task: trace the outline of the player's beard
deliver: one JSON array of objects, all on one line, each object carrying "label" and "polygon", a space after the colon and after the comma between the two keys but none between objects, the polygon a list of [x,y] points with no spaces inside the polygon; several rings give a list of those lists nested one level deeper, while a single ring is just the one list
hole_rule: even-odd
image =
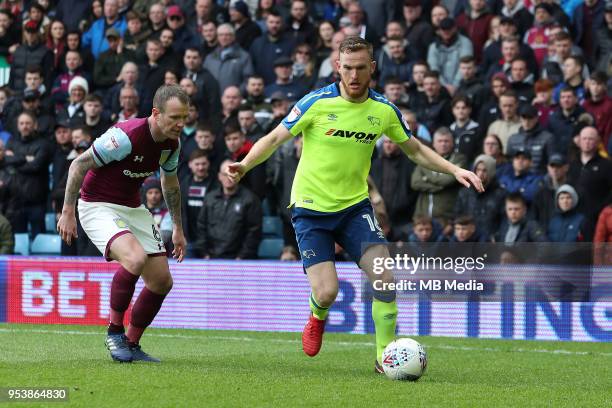
[{"label": "player's beard", "polygon": [[367,91],[368,93],[369,81],[365,81],[364,83],[359,84],[358,88],[351,88],[351,82],[347,81],[343,78],[340,78],[345,91],[351,99],[358,99],[362,98]]}]

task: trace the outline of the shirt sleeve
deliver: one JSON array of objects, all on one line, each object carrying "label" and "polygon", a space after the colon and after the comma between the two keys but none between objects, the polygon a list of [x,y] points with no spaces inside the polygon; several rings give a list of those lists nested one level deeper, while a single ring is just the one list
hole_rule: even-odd
[{"label": "shirt sleeve", "polygon": [[309,94],[296,103],[287,116],[283,119],[282,123],[290,132],[294,136],[300,134],[304,129],[308,128],[311,122],[313,109],[312,106],[318,95]]},{"label": "shirt sleeve", "polygon": [[403,118],[401,113],[397,107],[393,104],[389,103],[391,110],[387,127],[384,132],[393,142],[398,143],[402,143],[409,139],[413,135],[407,123]]},{"label": "shirt sleeve", "polygon": [[104,134],[94,141],[93,145],[94,159],[98,166],[103,166],[113,161],[120,161],[130,154],[132,147],[131,142],[127,134],[123,130],[116,127],[112,127],[104,133]]},{"label": "shirt sleeve", "polygon": [[164,175],[176,175],[177,171],[179,160],[181,146],[179,140],[179,145],[176,150],[173,151],[164,161],[160,161],[160,167]]}]

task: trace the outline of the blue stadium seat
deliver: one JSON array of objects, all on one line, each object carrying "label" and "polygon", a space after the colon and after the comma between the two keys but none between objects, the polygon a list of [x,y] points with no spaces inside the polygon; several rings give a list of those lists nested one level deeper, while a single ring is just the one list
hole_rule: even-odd
[{"label": "blue stadium seat", "polygon": [[262,202],[262,211],[264,216],[268,216],[272,215],[271,212],[271,208],[269,200],[266,197]]},{"label": "blue stadium seat", "polygon": [[45,226],[46,232],[51,233],[55,233],[56,231],[56,217],[55,213],[46,213],[45,216]]},{"label": "blue stadium seat", "polygon": [[283,238],[283,229],[282,222],[280,217],[272,216],[264,216],[263,221],[262,230],[264,238]]},{"label": "blue stadium seat", "polygon": [[281,239],[273,238],[268,238],[262,240],[259,246],[258,251],[258,257],[261,259],[279,259],[281,253],[285,242]]},{"label": "blue stadium seat", "polygon": [[14,243],[15,241],[14,250],[15,255],[22,255],[26,256],[29,255],[30,244],[29,239],[29,235],[26,233],[15,233],[14,236]]},{"label": "blue stadium seat", "polygon": [[30,250],[31,254],[44,255],[61,255],[61,239],[59,235],[53,234],[38,234],[32,243]]}]

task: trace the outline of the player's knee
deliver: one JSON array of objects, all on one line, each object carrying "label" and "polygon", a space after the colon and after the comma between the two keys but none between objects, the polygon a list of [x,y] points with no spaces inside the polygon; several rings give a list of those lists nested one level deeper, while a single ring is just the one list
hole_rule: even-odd
[{"label": "player's knee", "polygon": [[171,290],[173,286],[173,281],[172,277],[169,275],[161,279],[159,283],[159,287],[160,293],[164,294],[168,294]]},{"label": "player's knee", "polygon": [[315,299],[319,305],[323,307],[327,307],[331,306],[334,302],[337,296],[338,292],[338,286],[324,286],[314,289],[314,295]]},{"label": "player's knee", "polygon": [[147,255],[142,251],[135,251],[124,257],[121,261],[121,264],[127,269],[131,272],[141,274],[147,261]]}]

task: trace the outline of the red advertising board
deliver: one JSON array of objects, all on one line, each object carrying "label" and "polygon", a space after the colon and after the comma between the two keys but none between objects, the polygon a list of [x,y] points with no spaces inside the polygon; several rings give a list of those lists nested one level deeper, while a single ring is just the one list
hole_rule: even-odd
[{"label": "red advertising board", "polygon": [[7,276],[8,280],[8,304],[7,321],[15,323],[66,324],[87,324],[91,325],[106,324],[108,320],[108,305],[113,274],[117,267],[117,263],[107,263],[102,260],[66,258],[30,258],[16,259],[8,260]]}]

